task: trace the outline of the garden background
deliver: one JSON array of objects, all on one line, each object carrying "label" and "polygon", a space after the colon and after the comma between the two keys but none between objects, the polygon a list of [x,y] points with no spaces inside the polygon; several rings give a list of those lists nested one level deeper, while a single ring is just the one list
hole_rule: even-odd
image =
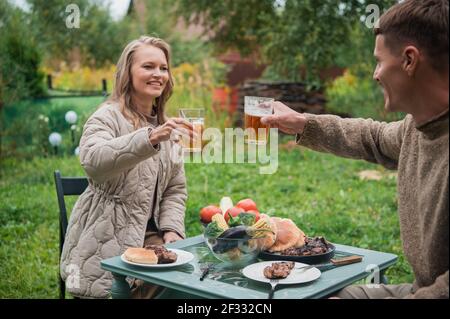
[{"label": "garden background", "polygon": [[[301,82],[311,91],[320,92],[326,99],[325,112],[389,121],[401,118],[401,114],[385,114],[383,97],[372,77],[374,62],[372,55],[374,40],[371,29],[366,26],[368,1],[338,0],[315,1],[311,0],[235,0],[207,1],[185,0],[161,1],[152,0],[130,1],[119,19],[111,16],[107,1],[76,0],[81,13],[80,28],[66,28],[66,6],[74,1],[52,0],[34,0],[20,1],[0,0],[0,298],[56,298],[58,294],[58,210],[52,172],[58,168],[65,176],[83,176],[84,172],[75,153],[84,123],[111,91],[116,61],[125,45],[142,34],[155,35],[166,39],[172,46],[175,89],[167,107],[169,115],[175,115],[180,107],[205,107],[207,127],[232,127],[239,116],[233,94],[248,81],[274,82]],[[254,199],[262,212],[293,219],[308,235],[324,235],[329,241],[399,254],[399,261],[386,272],[392,283],[413,282],[412,272],[402,253],[396,199],[396,174],[375,165],[313,152],[295,145],[291,136],[281,136],[278,171],[273,175],[259,175],[257,164],[186,164],[189,197],[186,212],[187,236],[200,235],[199,210],[208,204],[217,204],[222,196],[229,196],[235,201],[249,197]],[[56,152],[49,142],[51,132],[61,133],[62,141]],[[75,124],[66,123],[65,114],[71,110],[77,113]],[[229,80],[233,70],[244,70],[244,65],[251,71],[240,73],[238,80]],[[384,10],[396,1],[371,1]],[[76,199],[70,198],[67,203],[70,209]],[[101,82],[106,79],[106,93]],[[330,75],[326,70],[339,70]]]}]

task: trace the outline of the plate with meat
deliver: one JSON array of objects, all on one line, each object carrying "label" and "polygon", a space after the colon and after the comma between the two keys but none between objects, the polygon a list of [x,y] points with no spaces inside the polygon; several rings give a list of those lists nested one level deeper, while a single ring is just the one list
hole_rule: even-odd
[{"label": "plate with meat", "polygon": [[243,275],[250,279],[261,282],[269,283],[273,280],[277,280],[279,284],[297,284],[310,282],[319,278],[321,274],[320,270],[314,267],[302,269],[308,265],[303,263],[279,260],[280,261],[265,261],[249,265],[242,270]]},{"label": "plate with meat", "polygon": [[266,216],[274,234],[268,234],[265,239],[264,246],[258,257],[264,260],[282,260],[315,264],[323,263],[328,261],[334,256],[335,250],[335,246],[327,241],[324,237],[308,237],[292,220],[287,218],[271,217]]},{"label": "plate with meat", "polygon": [[268,251],[270,250],[261,251],[258,257],[264,260],[281,260],[299,262],[310,264],[318,264],[327,262],[334,257],[335,251],[335,246],[322,237],[305,237],[303,245],[298,247],[293,246],[279,251]]},{"label": "plate with meat", "polygon": [[161,245],[150,245],[143,248],[128,248],[121,256],[121,260],[127,264],[149,268],[166,268],[178,266],[188,263],[194,259],[194,257],[192,253],[183,250],[175,249],[169,249]]}]

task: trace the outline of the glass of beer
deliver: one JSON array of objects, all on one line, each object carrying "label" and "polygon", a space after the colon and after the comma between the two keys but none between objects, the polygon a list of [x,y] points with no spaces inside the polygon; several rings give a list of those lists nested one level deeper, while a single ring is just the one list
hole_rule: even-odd
[{"label": "glass of beer", "polygon": [[265,145],[267,141],[269,126],[261,124],[261,117],[273,114],[273,108],[270,103],[275,100],[272,98],[249,96],[245,96],[244,105],[245,122],[246,138],[246,143],[251,144]]},{"label": "glass of beer", "polygon": [[200,108],[193,108],[191,109],[179,109],[179,116],[184,119],[188,121],[193,125],[194,137],[189,137],[183,136],[181,139],[181,144],[184,152],[202,152],[202,135],[204,128],[204,109]]}]

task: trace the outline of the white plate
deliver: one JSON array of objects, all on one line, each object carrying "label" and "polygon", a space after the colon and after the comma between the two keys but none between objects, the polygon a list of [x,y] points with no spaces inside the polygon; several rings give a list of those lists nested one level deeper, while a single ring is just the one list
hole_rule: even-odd
[{"label": "white plate", "polygon": [[182,265],[188,263],[194,259],[194,255],[191,253],[183,250],[175,249],[169,249],[168,247],[168,250],[173,252],[177,254],[177,259],[175,262],[166,264],[145,264],[133,262],[126,259],[125,258],[123,254],[121,256],[121,260],[126,263],[131,265],[149,268],[169,268]]},{"label": "white plate", "polygon": [[[321,274],[320,270],[314,267],[307,270],[295,269],[304,266],[308,266],[307,264],[295,262],[295,268],[291,270],[290,274],[286,278],[282,279],[278,279],[278,284],[296,284],[310,282],[315,280],[319,278]],[[267,266],[271,266],[272,263],[279,262],[287,262],[285,261],[265,261],[263,262],[255,263],[248,266],[243,269],[243,275],[250,279],[266,283],[270,283],[270,279],[266,278],[263,273],[264,268]]]}]

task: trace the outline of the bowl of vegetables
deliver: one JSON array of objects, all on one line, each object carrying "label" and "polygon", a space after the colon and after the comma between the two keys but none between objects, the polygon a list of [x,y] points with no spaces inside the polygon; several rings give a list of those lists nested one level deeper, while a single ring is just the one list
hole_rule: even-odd
[{"label": "bowl of vegetables", "polygon": [[223,214],[216,214],[212,216],[211,221],[204,229],[204,236],[205,242],[214,256],[221,261],[229,265],[236,266],[244,266],[255,260],[258,255],[264,247],[264,241],[267,233],[273,232],[269,225],[265,219],[257,219],[256,214],[245,212],[241,212],[234,217],[229,213],[227,220]]}]

